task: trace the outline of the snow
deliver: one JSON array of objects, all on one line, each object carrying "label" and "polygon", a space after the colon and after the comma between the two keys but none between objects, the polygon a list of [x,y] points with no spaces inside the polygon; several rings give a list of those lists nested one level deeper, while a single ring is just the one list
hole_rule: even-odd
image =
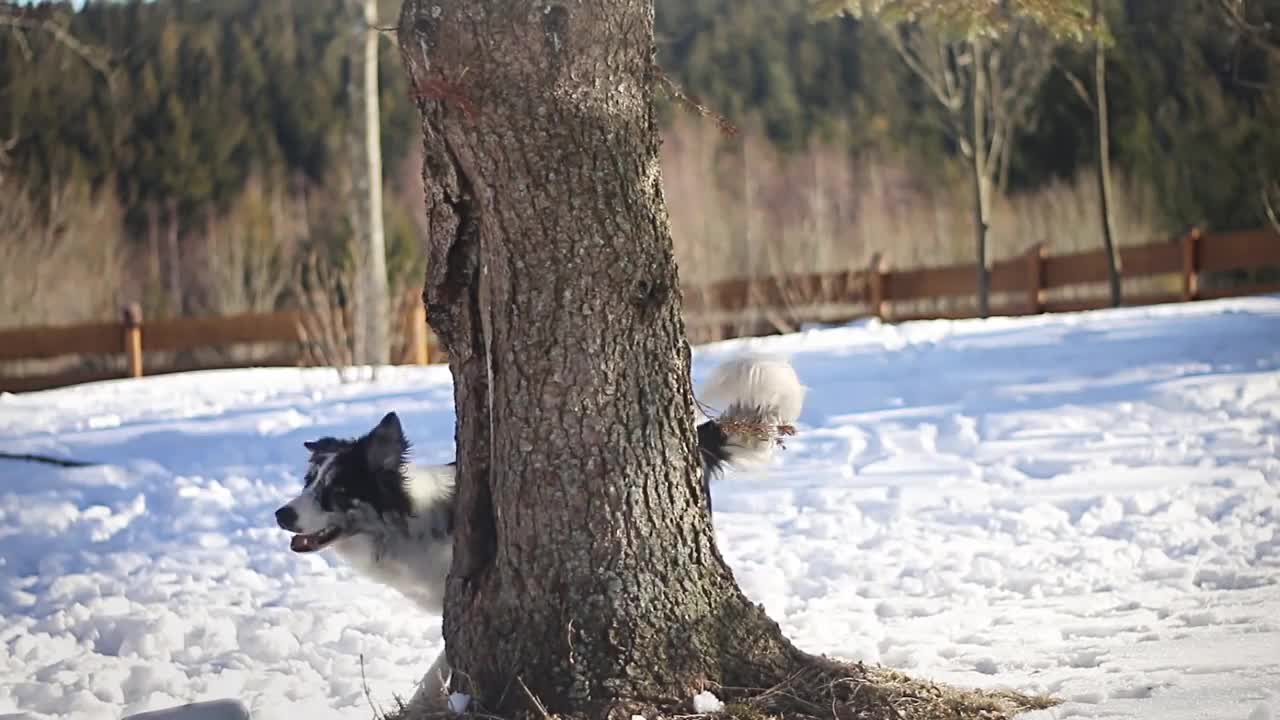
[{"label": "snow", "polygon": [[[1141,309],[980,321],[933,321],[890,326],[873,323],[702,347],[695,353],[695,382],[716,363],[747,350],[791,357],[808,392],[796,435],[770,468],[730,474],[714,488],[719,543],[741,584],[805,650],[898,667],[940,681],[1054,693],[1067,703],[1026,717],[1269,720],[1280,703],[1280,297],[1261,297]],[[440,618],[423,615],[328,555],[293,555],[271,514],[300,484],[306,438],[362,433],[388,410],[397,410],[422,462],[452,459],[452,394],[447,369],[399,367],[341,377],[327,369],[232,370],[129,380],[0,398],[0,451],[44,453],[106,463],[73,469],[0,460],[0,714],[23,712],[35,718],[108,718],[200,700],[239,697],[256,717],[369,718],[369,701],[390,708],[393,694],[407,696],[440,648]]]},{"label": "snow", "polygon": [[471,696],[464,693],[454,692],[449,695],[447,701],[447,706],[450,712],[454,714],[462,714],[466,712],[471,700]]},{"label": "snow", "polygon": [[692,700],[692,704],[694,712],[700,714],[712,714],[724,711],[724,703],[718,699],[718,697],[709,691],[703,691],[694,696]]}]

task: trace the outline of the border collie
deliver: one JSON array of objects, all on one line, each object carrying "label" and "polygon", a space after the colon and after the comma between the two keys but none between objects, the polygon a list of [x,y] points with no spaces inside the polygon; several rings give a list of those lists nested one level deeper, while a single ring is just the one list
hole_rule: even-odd
[{"label": "border collie", "polygon": [[[278,526],[292,533],[290,550],[305,554],[329,548],[369,578],[395,588],[428,613],[441,614],[453,547],[454,464],[418,466],[408,463],[409,442],[394,411],[368,433],[354,440],[326,437],[303,443],[311,454],[302,492],[275,512]],[[710,503],[710,482],[721,475],[726,466],[744,467],[768,461],[782,434],[789,434],[800,412],[805,391],[789,362],[761,357],[743,357],[726,362],[715,369],[702,390],[702,402],[720,412],[697,426],[698,452],[702,466],[704,487]],[[446,656],[442,650],[424,679],[410,704],[425,707],[443,702],[448,685]]]}]

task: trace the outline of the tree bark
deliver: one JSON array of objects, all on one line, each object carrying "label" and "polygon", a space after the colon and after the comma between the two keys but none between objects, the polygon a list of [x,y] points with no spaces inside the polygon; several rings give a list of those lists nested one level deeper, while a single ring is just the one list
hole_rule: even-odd
[{"label": "tree bark", "polygon": [[[1108,106],[1107,102],[1105,49],[1100,38],[1094,38],[1094,73],[1095,95],[1094,105],[1097,137],[1097,181],[1099,192],[1104,247],[1108,262],[1108,273],[1111,305],[1118,308],[1122,303],[1121,261],[1115,240],[1114,224],[1111,212],[1113,206],[1110,165]],[[1092,18],[1096,29],[1101,19],[1100,0],[1092,0]]]},{"label": "tree bark", "polygon": [[991,194],[991,174],[988,165],[987,111],[989,92],[985,52],[985,42],[980,38],[972,39],[973,80],[971,130],[972,156],[971,161],[974,202],[976,286],[978,316],[984,318],[989,316],[989,275],[986,257],[989,229]]},{"label": "tree bark", "polygon": [[383,219],[382,180],[379,110],[377,0],[352,0],[352,64],[351,73],[353,185],[357,252],[357,319],[354,343],[357,364],[387,364],[390,356],[389,324],[390,316]]},{"label": "tree bark", "polygon": [[428,230],[425,299],[431,324],[447,350],[455,387],[458,490],[454,561],[445,604],[444,633],[454,675],[497,716],[532,713],[535,696],[550,713],[629,718],[631,713],[689,698],[710,681],[762,687],[802,658],[763,611],[743,596],[717,549],[696,460],[689,367],[676,267],[660,183],[659,134],[652,99],[655,74],[652,0],[532,4],[510,0],[406,0],[399,25],[400,46],[422,116]]}]

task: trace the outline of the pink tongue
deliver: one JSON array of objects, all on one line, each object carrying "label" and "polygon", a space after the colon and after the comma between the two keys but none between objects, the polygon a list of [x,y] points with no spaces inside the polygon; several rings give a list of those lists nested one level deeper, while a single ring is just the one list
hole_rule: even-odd
[{"label": "pink tongue", "polygon": [[295,552],[308,552],[314,549],[311,536],[299,534],[291,537],[290,544],[291,550]]}]

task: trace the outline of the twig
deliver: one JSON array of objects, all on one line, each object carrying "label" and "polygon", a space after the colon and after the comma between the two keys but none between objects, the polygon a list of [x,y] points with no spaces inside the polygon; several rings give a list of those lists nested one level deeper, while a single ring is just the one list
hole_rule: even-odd
[{"label": "twig", "polygon": [[528,698],[544,720],[551,720],[551,716],[544,705],[529,689],[520,676],[517,676],[516,680]]},{"label": "twig", "polygon": [[363,653],[360,653],[359,658],[362,685],[367,702],[377,718],[386,718],[386,714],[375,702],[372,697],[365,673]]},{"label": "twig", "polygon": [[100,465],[100,463],[59,458],[37,454],[0,452],[0,459],[35,462],[49,464],[64,467],[86,467]]},{"label": "twig", "polygon": [[1080,78],[1074,73],[1065,67],[1058,65],[1059,70],[1067,80],[1077,95],[1086,105],[1092,113],[1096,113],[1096,107],[1091,95]]},{"label": "twig", "polygon": [[1221,15],[1231,29],[1263,52],[1273,60],[1280,60],[1280,42],[1274,40],[1270,33],[1272,28],[1268,22],[1254,23],[1247,16],[1247,3],[1243,0],[1219,0],[1217,4]]},{"label": "twig", "polygon": [[112,75],[108,54],[78,39],[64,26],[48,17],[40,18],[28,13],[0,11],[0,26],[10,27],[16,30],[33,30],[48,33],[57,42],[71,51],[92,68],[101,74],[110,83]]},{"label": "twig", "polygon": [[659,67],[655,65],[654,70],[657,80],[670,96],[680,104],[706,118],[710,118],[718,127],[721,132],[728,136],[737,136],[741,131],[724,116],[716,112],[689,95]]},{"label": "twig", "polygon": [[1264,181],[1261,191],[1260,190],[1264,212],[1273,229],[1280,234],[1280,216],[1271,201],[1271,191],[1273,187],[1280,190],[1280,184],[1276,183],[1269,183]]}]

